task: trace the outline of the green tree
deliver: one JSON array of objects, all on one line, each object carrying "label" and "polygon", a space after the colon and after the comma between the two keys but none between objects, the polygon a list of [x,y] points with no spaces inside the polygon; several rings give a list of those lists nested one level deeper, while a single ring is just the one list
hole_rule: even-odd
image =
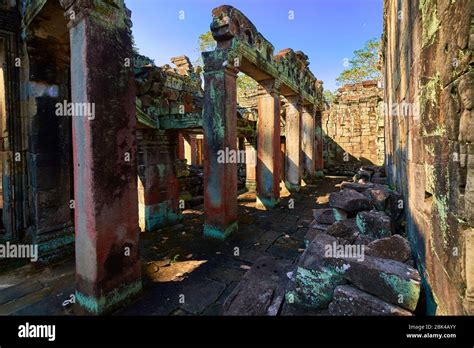
[{"label": "green tree", "polygon": [[336,80],[338,85],[351,84],[373,79],[378,79],[381,77],[381,73],[378,68],[380,44],[380,40],[372,39],[366,42],[365,46],[361,49],[354,51],[352,59],[348,61],[348,69],[344,70]]},{"label": "green tree", "polygon": [[[217,45],[217,44],[212,35],[211,31],[209,31],[205,33],[200,35],[198,39],[198,50],[200,53],[208,51],[212,51],[216,49]],[[202,56],[200,54],[199,57],[194,61],[193,65],[196,66],[203,66]]]},{"label": "green tree", "polygon": [[199,51],[202,52],[215,50],[217,44],[212,35],[211,31],[209,31],[205,33],[200,35],[198,40],[199,42]]},{"label": "green tree", "polygon": [[335,94],[329,90],[324,89],[323,95],[325,100],[328,104],[331,104],[334,98]]}]

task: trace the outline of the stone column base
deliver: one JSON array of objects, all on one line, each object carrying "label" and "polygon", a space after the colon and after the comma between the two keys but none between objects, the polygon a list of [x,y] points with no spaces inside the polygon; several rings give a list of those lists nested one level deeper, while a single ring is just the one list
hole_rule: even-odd
[{"label": "stone column base", "polygon": [[79,314],[92,315],[101,315],[109,313],[131,300],[140,294],[142,290],[142,282],[140,280],[133,283],[121,285],[110,292],[100,297],[95,297],[84,294],[77,290],[75,291],[76,302],[80,305]]},{"label": "stone column base", "polygon": [[291,192],[299,192],[301,188],[301,185],[299,184],[293,184],[287,181],[285,181],[285,185],[287,189]]},{"label": "stone column base", "polygon": [[256,205],[256,209],[263,210],[267,210],[272,209],[279,205],[280,201],[279,199],[269,198],[262,197],[258,195],[257,196]]},{"label": "stone column base", "polygon": [[257,187],[256,182],[255,180],[247,180],[245,184],[248,191],[251,192],[255,192]]},{"label": "stone column base", "polygon": [[204,226],[204,236],[221,240],[225,240],[228,236],[238,229],[238,224],[237,222],[233,222],[228,226],[224,228],[213,226],[211,226],[205,223]]}]

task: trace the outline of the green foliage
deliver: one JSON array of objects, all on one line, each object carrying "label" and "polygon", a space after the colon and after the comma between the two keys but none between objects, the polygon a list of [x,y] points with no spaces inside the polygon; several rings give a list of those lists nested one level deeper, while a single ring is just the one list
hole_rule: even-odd
[{"label": "green foliage", "polygon": [[[201,52],[211,51],[215,50],[217,44],[212,35],[211,31],[209,31],[205,33],[200,35],[198,39],[198,51]],[[200,55],[194,62],[193,65],[196,66],[201,66],[203,65],[202,58]]]},{"label": "green foliage", "polygon": [[240,73],[238,75],[237,82],[237,86],[239,94],[248,93],[253,91],[257,89],[258,83],[253,79],[247,75]]},{"label": "green foliage", "polygon": [[366,42],[365,46],[361,49],[354,51],[352,59],[348,61],[349,67],[348,69],[344,70],[336,80],[338,85],[351,84],[373,79],[378,79],[381,77],[381,73],[378,69],[379,54],[380,46],[380,41],[376,39],[372,39]]},{"label": "green foliage", "polygon": [[331,104],[335,96],[335,93],[334,93],[329,90],[324,90],[323,94],[325,101],[329,104]]},{"label": "green foliage", "polygon": [[217,46],[216,42],[213,37],[211,31],[209,31],[205,33],[200,35],[198,40],[199,42],[199,50],[200,52],[211,51],[215,50],[216,46]]}]

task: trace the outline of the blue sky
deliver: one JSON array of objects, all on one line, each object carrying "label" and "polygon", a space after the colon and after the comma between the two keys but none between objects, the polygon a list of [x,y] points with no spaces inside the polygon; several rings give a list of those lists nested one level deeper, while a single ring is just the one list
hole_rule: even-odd
[{"label": "blue sky", "polygon": [[[383,0],[377,0],[125,0],[128,8],[132,10],[133,30],[135,41],[141,53],[155,60],[156,65],[170,64],[169,59],[174,56],[187,55],[193,61],[199,56],[198,47],[198,36],[209,30],[212,9],[223,4],[231,5],[242,11],[254,24],[257,28],[275,47],[275,53],[281,49],[289,47],[296,51],[301,50],[309,56],[310,68],[318,79],[323,80],[325,89],[335,90],[337,88],[335,79],[345,68],[343,64],[345,58],[351,58],[353,51],[362,47],[367,40],[380,37],[382,33],[382,24]],[[289,19],[289,11],[294,11],[294,20]],[[179,19],[180,11],[184,11],[184,20]]]}]

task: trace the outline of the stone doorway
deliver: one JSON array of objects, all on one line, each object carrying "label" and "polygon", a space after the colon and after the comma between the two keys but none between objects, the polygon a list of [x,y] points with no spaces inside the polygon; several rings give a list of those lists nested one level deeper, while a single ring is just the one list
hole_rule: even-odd
[{"label": "stone doorway", "polygon": [[28,169],[28,180],[31,191],[29,195],[31,219],[34,232],[29,236],[33,243],[38,244],[40,253],[45,261],[72,252],[74,240],[74,194],[72,158],[72,118],[69,112],[72,108],[71,97],[70,49],[69,32],[63,10],[58,1],[48,1],[29,26],[27,46],[29,58],[29,78],[32,91],[28,97],[28,107],[35,111],[29,116],[27,127],[28,131],[28,150],[27,155]]}]

